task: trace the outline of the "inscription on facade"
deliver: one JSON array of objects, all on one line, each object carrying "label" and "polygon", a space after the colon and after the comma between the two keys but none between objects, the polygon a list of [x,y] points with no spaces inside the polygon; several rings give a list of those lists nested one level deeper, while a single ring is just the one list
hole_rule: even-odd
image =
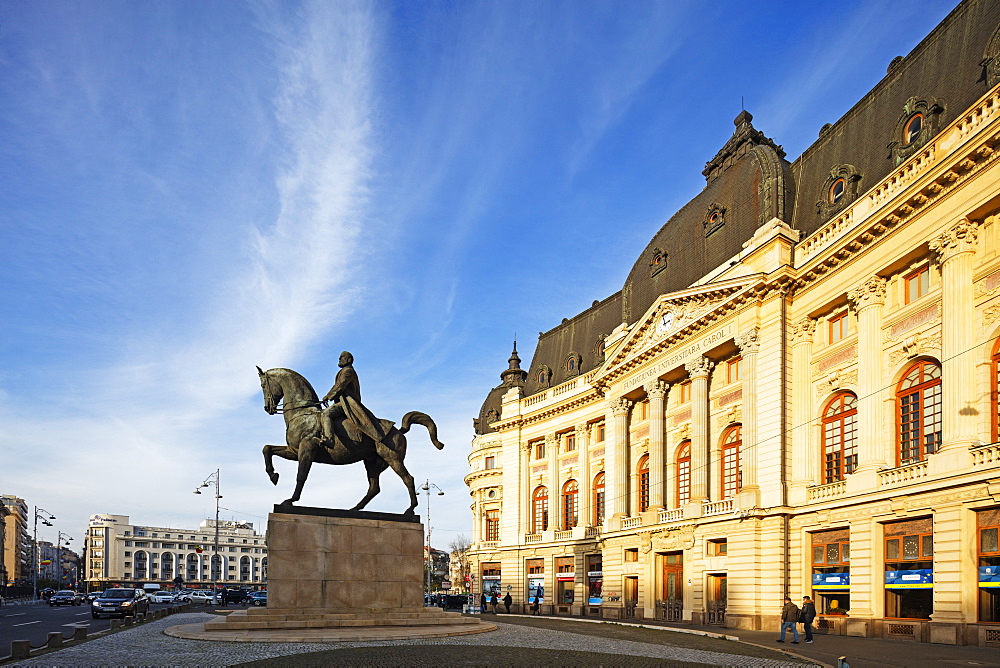
[{"label": "inscription on facade", "polygon": [[620,394],[624,394],[633,390],[647,382],[678,366],[699,353],[709,349],[721,342],[733,337],[735,329],[734,325],[729,324],[711,333],[692,343],[653,366],[628,379],[628,384]]}]

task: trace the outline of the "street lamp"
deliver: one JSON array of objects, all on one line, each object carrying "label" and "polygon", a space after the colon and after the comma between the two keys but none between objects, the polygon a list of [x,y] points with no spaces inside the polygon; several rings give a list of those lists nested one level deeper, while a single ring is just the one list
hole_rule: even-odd
[{"label": "street lamp", "polygon": [[430,489],[432,487],[438,490],[438,495],[444,495],[444,492],[435,484],[427,480],[420,489],[426,492],[427,501],[426,499],[427,511],[427,567],[426,592],[428,597],[430,594],[431,572],[433,566],[433,562],[431,548],[430,504]]},{"label": "street lamp", "polygon": [[[64,548],[68,550],[70,541],[74,540],[72,537],[58,530],[57,547],[58,568],[63,569],[64,560],[62,552]],[[64,571],[61,579],[65,579],[66,575]]]},{"label": "street lamp", "polygon": [[51,512],[34,505],[34,522],[33,545],[33,569],[32,574],[33,598],[37,600],[38,594],[37,581],[38,573],[40,566],[37,532],[38,522],[41,517],[44,526],[53,526],[49,520],[55,520],[56,518]]},{"label": "street lamp", "polygon": [[221,559],[218,554],[219,550],[219,500],[223,498],[220,493],[220,469],[217,470],[208,476],[199,487],[194,490],[193,494],[201,494],[201,489],[208,487],[214,483],[215,489],[215,522],[214,545],[213,556],[210,563],[210,573],[212,578],[213,594],[216,593],[218,576],[218,572],[215,567],[217,561],[221,571]]}]

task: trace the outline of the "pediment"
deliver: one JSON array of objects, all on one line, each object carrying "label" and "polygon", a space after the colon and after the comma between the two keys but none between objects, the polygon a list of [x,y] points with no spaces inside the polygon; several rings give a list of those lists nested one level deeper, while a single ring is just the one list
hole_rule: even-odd
[{"label": "pediment", "polygon": [[764,275],[753,275],[716,282],[662,295],[653,304],[631,328],[623,341],[607,359],[595,376],[595,382],[660,344],[683,340],[694,333],[703,324],[732,301],[740,299],[748,291],[761,284]]}]

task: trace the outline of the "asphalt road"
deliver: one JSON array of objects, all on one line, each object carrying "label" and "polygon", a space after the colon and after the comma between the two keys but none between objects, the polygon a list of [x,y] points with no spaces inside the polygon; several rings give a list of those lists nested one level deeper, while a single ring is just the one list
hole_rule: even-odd
[{"label": "asphalt road", "polygon": [[[110,625],[110,618],[92,619],[89,602],[79,606],[49,606],[46,602],[26,605],[6,605],[0,608],[0,660],[11,655],[11,642],[15,640],[30,640],[33,647],[37,647],[47,642],[48,632],[61,631],[66,639],[71,637],[77,627],[87,627],[89,634],[108,629]],[[165,607],[168,604],[151,604],[150,610]]]}]

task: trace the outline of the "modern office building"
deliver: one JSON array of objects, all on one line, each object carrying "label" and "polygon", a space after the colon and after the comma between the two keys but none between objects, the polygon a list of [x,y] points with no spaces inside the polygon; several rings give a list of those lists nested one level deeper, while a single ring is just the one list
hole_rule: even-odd
[{"label": "modern office building", "polygon": [[[265,537],[255,532],[252,523],[225,521],[203,520],[197,530],[132,524],[128,516],[108,514],[91,515],[87,532],[85,578],[88,591],[97,590],[116,585],[137,586],[147,583],[157,583],[164,587],[175,585],[209,587],[214,583],[227,586],[260,587],[266,582],[267,552]],[[214,560],[216,534],[218,538],[218,558]]]},{"label": "modern office building", "polygon": [[545,613],[646,617],[751,629],[776,628],[783,596],[816,598],[821,632],[954,644],[1000,645],[1000,411],[1000,3],[990,0],[964,1],[908,55],[892,60],[883,79],[834,124],[817,110],[818,140],[790,163],[778,143],[754,128],[749,112],[737,115],[733,135],[704,168],[705,188],[658,230],[638,255],[621,290],[541,334],[526,370],[515,350],[477,417],[467,479],[473,501],[472,569],[481,586],[511,591],[518,605],[540,594]]}]

